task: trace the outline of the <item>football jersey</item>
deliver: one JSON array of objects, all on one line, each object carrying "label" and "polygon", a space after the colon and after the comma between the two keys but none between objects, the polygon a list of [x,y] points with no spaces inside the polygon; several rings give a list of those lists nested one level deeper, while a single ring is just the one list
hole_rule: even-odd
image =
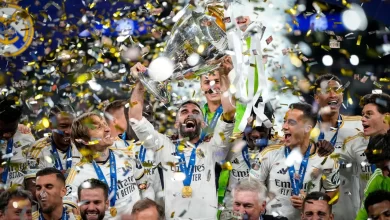
[{"label": "football jersey", "polygon": [[[344,158],[344,160],[339,160],[341,161],[339,171],[340,169],[340,190],[339,199],[337,205],[333,206],[333,212],[336,216],[336,220],[341,220],[343,219],[348,220],[354,217],[359,207],[355,205],[357,201],[358,197],[359,186],[357,184],[357,179],[355,175],[356,170],[354,170],[356,166],[348,167],[346,165],[354,161],[345,161],[345,151],[343,151],[343,145],[347,139],[358,134],[362,129],[361,116],[346,116],[342,115],[341,118],[342,119],[340,127],[337,134],[337,139],[335,145],[335,149],[334,154],[340,156],[340,158]],[[325,126],[321,128],[321,124],[318,121],[316,127],[321,129],[324,134],[324,140],[331,141],[338,129],[331,128],[323,123],[322,125]]]},{"label": "football jersey", "polygon": [[[210,219],[216,219],[217,211],[217,201],[215,181],[215,163],[224,159],[230,146],[229,139],[233,131],[234,124],[225,122],[218,120],[213,136],[209,142],[202,142],[197,146],[194,168],[191,179],[192,196],[189,198],[182,198],[183,181],[179,177],[182,172],[176,152],[176,147],[169,138],[164,135],[159,133],[149,126],[151,124],[144,118],[139,121],[134,119],[130,119],[131,125],[137,136],[146,148],[150,148],[154,150],[157,164],[161,163],[163,169],[164,183],[165,211],[167,218],[174,219],[195,219],[199,220]],[[189,161],[192,151],[192,147],[184,148],[183,152],[185,159],[186,167]]]},{"label": "football jersey", "polygon": [[[38,164],[38,167],[42,169],[42,168],[51,167],[57,168],[55,165],[55,157],[52,150],[52,141],[51,137],[45,137],[40,139],[36,142],[31,150],[31,157],[37,160]],[[71,145],[72,151],[71,150],[72,155],[71,159],[72,163],[71,167],[75,166],[79,161],[80,163],[81,155],[80,153],[75,146]],[[63,170],[66,170],[67,156],[67,152],[64,152],[58,149],[57,150],[58,154]]]},{"label": "football jersey", "polygon": [[[147,183],[141,163],[130,158],[121,151],[113,150],[116,162],[117,186],[115,207],[117,210],[117,215],[113,218],[108,209],[105,214],[105,219],[120,219],[122,214],[130,214],[133,206],[137,201],[141,199],[140,191],[138,185]],[[99,179],[92,163],[80,162],[73,168],[71,170],[66,180],[67,194],[64,198],[64,203],[73,207],[77,207],[78,197],[77,192],[78,188],[85,180],[94,178],[95,179]],[[108,158],[107,161],[103,163],[97,163],[101,169],[109,186],[111,185],[110,176],[110,163]],[[143,196],[146,197],[153,198],[154,192],[150,186],[146,191],[143,192]]]},{"label": "football jersey", "polygon": [[[250,177],[255,178],[264,183],[267,187],[269,200],[266,207],[268,213],[272,214],[276,213],[289,219],[300,219],[300,210],[295,209],[292,205],[290,199],[293,194],[288,168],[286,164],[285,150],[286,146],[276,145],[274,146],[270,146],[263,150],[259,155],[259,166],[255,167],[250,170]],[[309,157],[305,175],[304,176],[302,189],[308,192],[320,191],[321,186],[328,190],[333,190],[337,189],[340,183],[338,166],[338,162],[328,157],[324,164],[324,157],[320,157],[315,153]],[[295,173],[298,173],[300,168],[300,164],[294,163]],[[323,174],[324,180],[322,177]]]},{"label": "football jersey", "polygon": [[8,173],[7,180],[5,184],[7,186],[11,186],[12,184],[16,184],[23,185],[25,171],[28,169],[30,161],[28,155],[32,145],[34,144],[35,140],[32,134],[24,134],[18,131],[17,131],[13,137],[13,144],[12,151],[13,155],[6,155],[8,141],[4,141],[1,145],[1,150],[4,158],[8,158],[4,160],[7,161],[9,158],[10,164],[8,167]]},{"label": "football jersey", "polygon": [[[73,213],[71,208],[67,207],[64,207],[66,210],[68,216],[68,220],[80,220],[82,219],[80,215],[77,215]],[[39,210],[32,212],[32,219],[35,220],[39,220],[40,215],[40,211]]]},{"label": "football jersey", "polygon": [[[341,155],[340,161],[345,161],[345,163],[350,162],[351,169],[354,176],[356,180],[353,185],[353,189],[350,194],[353,199],[352,201],[355,209],[359,209],[364,194],[364,190],[367,184],[367,182],[370,178],[372,173],[371,166],[367,161],[366,156],[364,151],[366,150],[369,141],[369,137],[360,132],[356,135],[346,139],[342,149],[343,149],[343,153]],[[355,217],[356,215],[352,216]]]},{"label": "football jersey", "polygon": [[[150,149],[143,148],[143,150],[146,150],[145,155],[145,159],[142,164],[143,164],[145,172],[145,174],[149,182],[153,188],[155,193],[155,197],[153,198],[157,198],[159,193],[162,192],[162,186],[158,170],[158,165],[155,160],[154,150]],[[126,143],[124,140],[118,138],[114,143],[113,147],[124,152],[128,155],[133,158],[139,159],[141,145],[136,144],[131,141],[127,140],[126,139]]]}]

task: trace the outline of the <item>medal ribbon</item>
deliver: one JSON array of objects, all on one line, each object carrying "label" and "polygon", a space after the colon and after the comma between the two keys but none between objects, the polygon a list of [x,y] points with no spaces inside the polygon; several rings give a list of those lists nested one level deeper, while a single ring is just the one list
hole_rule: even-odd
[{"label": "medal ribbon", "polygon": [[[222,115],[223,111],[222,105],[220,105],[214,114],[211,121],[210,125],[208,125],[207,129],[204,130],[206,131],[202,131],[201,138],[202,141],[207,134],[207,131],[213,131],[216,126],[217,122],[221,115]],[[204,107],[205,111],[204,116],[204,120],[207,125],[208,123],[208,117],[207,117],[209,109],[207,103]]]},{"label": "medal ribbon", "polygon": [[[58,153],[57,148],[53,140],[52,141],[52,153],[54,156],[55,165],[56,169],[60,170],[64,170],[62,164],[60,157]],[[66,152],[66,170],[70,169],[72,166],[72,148],[73,147],[69,146],[67,151]]]},{"label": "medal ribbon", "polygon": [[189,163],[188,162],[188,166],[186,166],[186,162],[184,154],[178,150],[179,142],[176,146],[176,150],[177,154],[180,158],[179,159],[180,167],[181,171],[185,173],[186,174],[186,178],[183,181],[183,185],[186,186],[190,186],[192,179],[192,175],[194,170],[196,159],[196,150],[199,144],[203,141],[202,138],[195,144],[195,146],[192,150]]},{"label": "medal ribbon", "polygon": [[[330,141],[330,143],[331,143],[334,148],[337,141],[337,139],[338,133],[342,123],[342,119],[341,114],[339,114],[337,122],[337,128],[336,132]],[[318,135],[318,140],[324,140],[325,136],[324,132],[321,131],[319,137]],[[320,115],[318,118],[319,123],[321,124],[322,123],[322,119]]]},{"label": "medal ribbon", "polygon": [[[114,154],[110,149],[109,151],[110,171],[110,184],[111,182],[110,189],[110,196],[111,194],[113,195],[111,199],[110,200],[110,207],[114,207],[115,206],[117,190],[117,179],[116,166],[116,162]],[[107,184],[108,185],[107,181],[101,169],[94,160],[92,163],[93,165],[99,180]]]},{"label": "medal ribbon", "polygon": [[[305,154],[300,166],[299,173],[299,179],[296,179],[295,176],[295,170],[294,165],[290,166],[288,169],[289,174],[292,187],[294,195],[299,195],[300,192],[299,192],[303,187],[303,183],[306,171],[307,165],[308,165],[308,161],[310,154],[311,144],[310,144]],[[285,146],[285,157],[287,158],[291,151],[289,148],[290,147]]]},{"label": "medal ribbon", "polygon": [[[63,212],[61,218],[61,220],[69,220],[69,216],[67,212],[66,213],[66,209],[67,208],[63,207]],[[44,218],[41,211],[40,210],[39,220],[44,220]]]},{"label": "medal ribbon", "polygon": [[[145,160],[146,152],[146,147],[145,149],[143,145],[141,145],[139,153],[139,158],[138,158],[141,162],[142,164]],[[130,145],[126,140],[126,132],[124,132],[121,137],[122,141],[123,140],[126,147],[130,146]]]},{"label": "medal ribbon", "polygon": [[124,132],[121,137],[121,138],[123,141],[125,145],[126,148],[127,146],[128,148],[129,144],[126,140],[126,132]]},{"label": "medal ribbon", "polygon": [[244,160],[248,167],[249,168],[251,167],[250,164],[249,158],[248,145],[245,145],[243,149],[242,150],[242,155]]},{"label": "medal ribbon", "polygon": [[[2,181],[5,185],[6,183],[8,178],[9,168],[9,163],[11,159],[11,157],[7,159],[7,164],[4,169],[4,172],[2,174]],[[11,153],[12,153],[13,147],[13,139],[11,138],[12,139],[8,140],[7,144],[6,153],[7,155]]]}]

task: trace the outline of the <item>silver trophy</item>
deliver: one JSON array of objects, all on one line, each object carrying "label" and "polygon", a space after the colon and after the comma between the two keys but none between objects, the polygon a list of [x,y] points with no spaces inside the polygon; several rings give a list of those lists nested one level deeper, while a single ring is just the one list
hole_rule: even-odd
[{"label": "silver trophy", "polygon": [[[170,78],[162,83],[151,79],[147,73],[141,74],[139,76],[140,80],[149,91],[160,101],[164,103],[170,102],[170,94],[167,88],[169,81],[181,80],[187,75],[198,76],[213,71],[219,67],[219,64],[209,64],[211,61],[216,60],[223,56],[228,44],[227,38],[225,32],[219,27],[215,21],[215,18],[195,11],[193,6],[189,5],[177,14],[182,14],[172,29],[172,34],[165,47],[165,49],[162,55],[172,60],[174,64],[174,72]],[[196,64],[190,65],[187,61],[188,57],[193,54],[197,54],[199,58]]]}]

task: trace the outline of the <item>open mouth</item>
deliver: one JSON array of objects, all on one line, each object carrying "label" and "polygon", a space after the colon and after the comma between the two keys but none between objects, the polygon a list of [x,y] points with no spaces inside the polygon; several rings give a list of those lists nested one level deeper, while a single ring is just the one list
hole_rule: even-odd
[{"label": "open mouth", "polygon": [[329,101],[328,104],[330,107],[338,107],[338,101],[336,100],[331,100],[333,101]]},{"label": "open mouth", "polygon": [[196,125],[196,121],[193,119],[188,119],[184,121],[185,130],[188,131],[195,131]]},{"label": "open mouth", "polygon": [[363,125],[364,132],[365,131],[371,126],[367,125]]},{"label": "open mouth", "polygon": [[65,137],[62,139],[66,142],[69,142],[70,141],[70,137]]},{"label": "open mouth", "polygon": [[285,141],[289,141],[291,138],[291,134],[285,134],[284,137]]},{"label": "open mouth", "polygon": [[86,215],[87,219],[98,219],[98,213],[96,212],[88,212]]}]

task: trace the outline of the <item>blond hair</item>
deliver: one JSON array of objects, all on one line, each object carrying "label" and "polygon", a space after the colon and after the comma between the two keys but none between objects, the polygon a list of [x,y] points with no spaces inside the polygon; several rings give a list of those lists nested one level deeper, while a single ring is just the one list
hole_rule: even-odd
[{"label": "blond hair", "polygon": [[78,150],[80,151],[81,149],[86,147],[86,145],[85,145],[79,141],[75,141],[79,139],[80,139],[87,142],[91,140],[88,134],[89,128],[87,124],[87,120],[93,118],[91,117],[96,116],[103,120],[102,116],[101,116],[97,113],[93,112],[89,112],[81,115],[74,120],[72,124],[71,131],[71,140]]}]

